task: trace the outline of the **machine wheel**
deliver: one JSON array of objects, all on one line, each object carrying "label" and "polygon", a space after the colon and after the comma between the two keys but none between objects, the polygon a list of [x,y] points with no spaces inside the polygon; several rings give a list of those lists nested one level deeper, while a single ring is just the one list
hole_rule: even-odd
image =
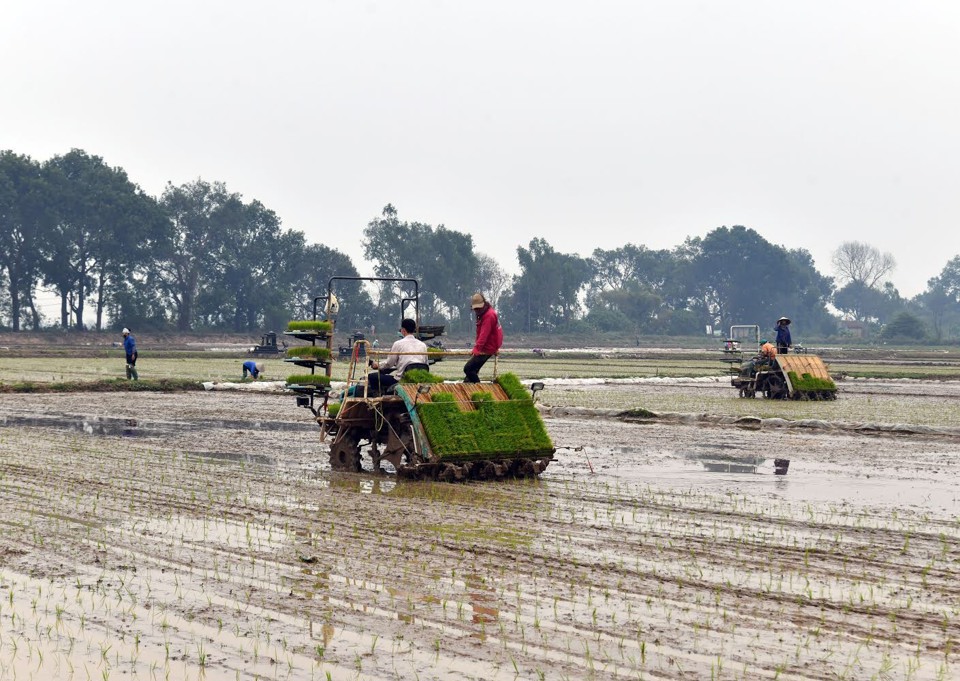
[{"label": "machine wheel", "polygon": [[775,374],[771,374],[766,383],[764,393],[765,397],[769,399],[782,399],[787,397],[786,383],[782,376]]},{"label": "machine wheel", "polygon": [[339,431],[334,441],[330,446],[330,464],[332,469],[339,471],[360,472],[362,468],[359,441],[359,435],[352,427]]},{"label": "machine wheel", "polygon": [[417,464],[423,460],[415,450],[415,443],[412,426],[408,418],[397,420],[390,424],[389,432],[382,433],[385,437],[384,451],[374,460],[374,470],[380,470],[380,461],[389,461],[397,472],[405,464]]}]

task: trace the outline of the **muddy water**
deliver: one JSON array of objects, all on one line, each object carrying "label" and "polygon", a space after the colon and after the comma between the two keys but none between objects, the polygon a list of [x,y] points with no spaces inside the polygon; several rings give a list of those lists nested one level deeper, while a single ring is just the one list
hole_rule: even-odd
[{"label": "muddy water", "polygon": [[[286,396],[205,393],[188,395],[4,396],[0,399],[0,678],[383,679],[643,678],[648,679],[947,679],[960,677],[960,477],[960,440],[947,433],[905,435],[779,426],[774,420],[754,430],[695,419],[666,422],[626,422],[599,415],[549,417],[548,427],[560,451],[540,481],[462,486],[398,483],[390,477],[330,474],[309,415]],[[775,458],[790,459],[788,475],[774,475]]]}]

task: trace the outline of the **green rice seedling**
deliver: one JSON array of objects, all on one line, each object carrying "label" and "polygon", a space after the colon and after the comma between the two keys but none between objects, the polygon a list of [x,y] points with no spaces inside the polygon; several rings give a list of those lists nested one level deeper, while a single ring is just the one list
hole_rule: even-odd
[{"label": "green rice seedling", "polygon": [[416,384],[425,383],[440,383],[444,382],[444,378],[423,369],[412,369],[404,373],[401,379],[401,383],[412,383]]},{"label": "green rice seedling", "polygon": [[321,360],[329,360],[332,355],[330,348],[318,346],[301,346],[287,349],[287,356],[291,358],[297,358]]},{"label": "green rice seedling", "polygon": [[553,450],[552,443],[528,393],[514,374],[505,374],[497,380],[509,397],[510,401],[497,401],[487,392],[476,392],[472,396],[476,410],[462,411],[451,393],[439,393],[430,402],[419,404],[418,412],[435,452],[441,456],[454,455],[462,459],[475,458],[481,459],[492,453],[525,451],[529,452]]},{"label": "green rice seedling", "polygon": [[333,327],[332,323],[328,321],[314,320],[293,320],[288,322],[287,327],[287,331],[313,331],[317,332],[328,333],[332,331]]},{"label": "green rice seedling", "polygon": [[329,386],[331,378],[323,374],[297,374],[288,376],[286,380],[287,384],[292,385],[316,385]]},{"label": "green rice seedling", "polygon": [[798,375],[794,370],[787,373],[791,383],[795,390],[806,391],[836,391],[836,384],[831,380],[812,376],[808,373]]}]

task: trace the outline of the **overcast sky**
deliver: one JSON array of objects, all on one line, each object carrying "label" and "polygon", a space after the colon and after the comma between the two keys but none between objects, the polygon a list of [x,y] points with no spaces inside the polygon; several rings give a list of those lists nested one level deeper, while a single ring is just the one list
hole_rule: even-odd
[{"label": "overcast sky", "polygon": [[149,194],[202,177],[273,208],[286,226],[350,255],[363,273],[361,229],[390,202],[401,217],[471,233],[476,247],[516,273],[516,247],[542,236],[558,251],[583,255],[632,243],[665,249],[724,225],[752,227],[772,243],[809,250],[822,274],[833,274],[830,256],[842,241],[861,240],[893,254],[899,264],[891,278],[903,296],[917,295],[960,249],[960,2],[660,0],[602,1],[289,0],[276,2],[0,0],[0,147],[43,160],[79,147],[121,168]]}]

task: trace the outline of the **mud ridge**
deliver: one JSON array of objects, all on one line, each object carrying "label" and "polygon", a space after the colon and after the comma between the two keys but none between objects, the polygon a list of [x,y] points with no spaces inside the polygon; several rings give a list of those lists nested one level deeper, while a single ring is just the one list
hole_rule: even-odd
[{"label": "mud ridge", "polygon": [[634,423],[652,422],[687,425],[731,426],[750,429],[804,429],[843,434],[904,436],[909,435],[919,435],[950,439],[960,439],[960,428],[949,426],[932,426],[913,424],[862,423],[813,419],[792,420],[777,417],[767,418],[752,416],[741,416],[675,412],[656,412],[645,410],[625,410],[561,406],[551,407],[540,407],[541,414],[547,417],[602,418]]}]

